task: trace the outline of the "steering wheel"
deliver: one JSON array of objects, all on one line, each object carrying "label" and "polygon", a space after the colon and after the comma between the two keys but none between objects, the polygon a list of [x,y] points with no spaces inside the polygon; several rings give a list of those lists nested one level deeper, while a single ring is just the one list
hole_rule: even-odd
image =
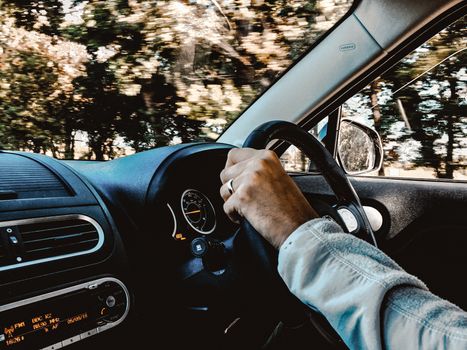
[{"label": "steering wheel", "polygon": [[[293,123],[282,121],[271,121],[257,127],[247,138],[242,146],[258,149],[264,149],[273,140],[282,140],[297,147],[316,163],[318,168],[331,188],[337,200],[336,209],[344,209],[350,211],[356,219],[357,228],[350,233],[376,246],[376,242],[370,224],[358,197],[356,193],[344,172],[324,146],[312,135]],[[274,290],[276,302],[281,304],[276,311],[282,321],[292,325],[303,322],[305,316],[304,305],[295,298],[288,290],[277,271],[277,253],[255,229],[250,223],[244,220],[241,225],[241,232],[237,236],[236,246],[242,255],[249,250],[251,256],[246,264],[251,268],[252,264],[257,268],[261,269],[261,273],[257,274],[262,276],[264,284],[269,286],[268,290]],[[334,344],[342,344],[341,340],[321,315],[311,312],[311,321],[321,334]],[[312,311],[307,306],[307,311]]]}]

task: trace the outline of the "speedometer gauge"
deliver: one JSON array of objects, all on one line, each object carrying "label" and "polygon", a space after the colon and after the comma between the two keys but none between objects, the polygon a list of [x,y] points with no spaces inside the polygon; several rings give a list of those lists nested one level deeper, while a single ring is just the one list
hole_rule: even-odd
[{"label": "speedometer gauge", "polygon": [[214,231],[216,224],[216,217],[213,205],[205,195],[199,191],[192,189],[188,189],[182,194],[181,201],[181,208],[184,216],[190,226],[196,231],[202,234],[209,234]]}]

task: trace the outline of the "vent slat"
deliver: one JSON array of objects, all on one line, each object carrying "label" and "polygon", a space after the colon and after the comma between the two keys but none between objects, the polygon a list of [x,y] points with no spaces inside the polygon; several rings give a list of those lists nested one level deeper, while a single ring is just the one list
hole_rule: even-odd
[{"label": "vent slat", "polygon": [[98,239],[94,239],[86,241],[80,242],[67,245],[63,245],[56,247],[47,247],[40,249],[33,250],[25,254],[25,260],[35,260],[39,259],[52,257],[74,253],[81,251],[89,250],[96,246]]},{"label": "vent slat", "polygon": [[27,253],[35,253],[41,251],[56,249],[60,249],[78,245],[85,245],[91,243],[95,243],[98,239],[96,238],[92,238],[94,239],[82,240],[84,241],[75,242],[64,244],[57,245],[52,247],[53,246],[49,246],[35,249],[27,250]]},{"label": "vent slat", "polygon": [[67,226],[71,226],[79,224],[91,224],[87,221],[86,221],[79,219],[70,219],[68,220],[59,220],[35,223],[32,224],[22,225],[22,231],[26,231],[25,232],[34,230],[38,230],[42,228],[63,227]]},{"label": "vent slat", "polygon": [[67,229],[80,227],[84,227],[89,226],[87,227],[92,227],[94,226],[90,223],[86,223],[88,222],[80,224],[72,225],[70,225],[61,227],[57,227],[45,228],[36,230],[26,231],[22,231],[22,235],[26,235],[34,233],[38,233],[56,230],[59,229]]},{"label": "vent slat", "polygon": [[30,245],[39,244],[46,244],[48,240],[50,242],[68,240],[82,238],[87,235],[88,236],[95,236],[96,232],[94,229],[93,231],[89,231],[67,235],[62,235],[58,236],[41,238],[32,240],[22,240],[26,248]]},{"label": "vent slat", "polygon": [[23,242],[27,242],[39,240],[44,239],[51,239],[60,237],[65,236],[70,236],[81,233],[88,232],[96,232],[93,227],[82,227],[84,228],[61,229],[56,229],[48,231],[45,231],[37,233],[30,233],[23,236]]}]

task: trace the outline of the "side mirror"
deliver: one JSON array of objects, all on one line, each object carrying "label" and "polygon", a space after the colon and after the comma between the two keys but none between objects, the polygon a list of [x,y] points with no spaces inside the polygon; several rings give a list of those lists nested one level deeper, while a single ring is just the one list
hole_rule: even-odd
[{"label": "side mirror", "polygon": [[338,144],[337,151],[339,160],[341,165],[347,174],[354,175],[367,173],[379,170],[382,164],[383,158],[383,149],[381,139],[377,132],[364,125],[349,119],[342,119],[340,125],[338,139]]}]

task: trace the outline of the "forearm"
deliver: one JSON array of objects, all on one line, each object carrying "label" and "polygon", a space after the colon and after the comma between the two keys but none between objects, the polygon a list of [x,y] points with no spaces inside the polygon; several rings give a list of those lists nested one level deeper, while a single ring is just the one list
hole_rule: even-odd
[{"label": "forearm", "polygon": [[[446,340],[465,341],[465,327],[456,328],[460,333],[453,339],[445,332],[434,332],[431,326],[442,327],[444,319],[438,317],[430,318],[430,326],[418,322],[415,316],[426,317],[418,314],[410,316],[400,310],[406,310],[407,297],[396,291],[405,285],[402,291],[411,290],[437,316],[445,309],[452,313],[456,308],[455,320],[449,325],[459,324],[466,320],[465,313],[428,292],[424,284],[415,277],[408,274],[382,252],[364,242],[344,233],[335,223],[322,219],[310,221],[299,228],[285,241],[280,250],[279,259],[279,272],[291,291],[301,300],[324,315],[350,348],[357,349],[401,348],[399,341],[409,345],[419,344],[415,347],[438,347],[433,344],[446,344]],[[408,337],[414,339],[415,343],[406,343]],[[431,343],[433,339],[440,343]]]},{"label": "forearm", "polygon": [[383,306],[382,323],[384,332],[386,349],[467,349],[467,316],[465,312],[453,304],[434,295],[428,291],[406,286],[400,286],[388,292]]}]

